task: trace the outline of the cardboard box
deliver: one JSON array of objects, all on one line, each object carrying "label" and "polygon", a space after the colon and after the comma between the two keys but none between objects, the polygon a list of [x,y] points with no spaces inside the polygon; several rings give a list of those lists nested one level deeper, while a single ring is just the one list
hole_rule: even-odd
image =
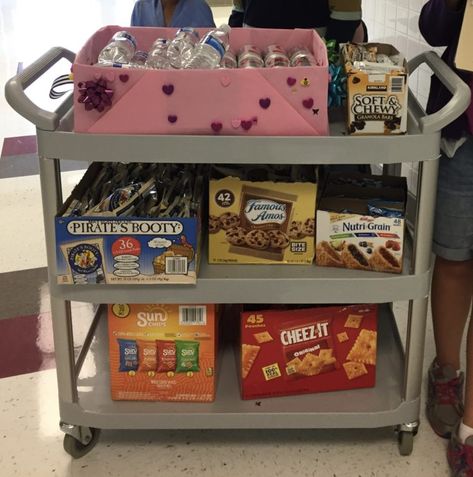
[{"label": "cardboard box", "polygon": [[248,264],[312,264],[314,255],[315,206],[317,185],[313,183],[251,182],[232,177],[210,181],[209,192],[209,263]]},{"label": "cardboard box", "polygon": [[111,393],[113,400],[173,401],[208,402],[215,400],[217,339],[217,311],[215,305],[165,305],[151,304],[145,305],[116,304],[108,306],[109,348],[110,363]]},{"label": "cardboard box", "polygon": [[455,60],[455,64],[457,68],[468,71],[473,72],[473,57],[472,53],[473,37],[473,4],[468,1],[466,3],[464,17],[460,37]]},{"label": "cardboard box", "polygon": [[96,174],[99,164],[92,164],[55,219],[56,243],[57,277],[58,284],[154,284],[158,283],[177,284],[195,284],[200,260],[200,216],[196,218],[184,218],[152,219],[136,217],[91,216],[65,217],[60,216],[74,199],[82,197],[83,193],[91,184]]},{"label": "cardboard box", "polygon": [[241,345],[240,362],[242,399],[250,399],[371,387],[375,386],[376,366],[377,321],[377,305],[354,305],[344,306],[321,307],[282,311],[269,310],[244,312],[241,316]]},{"label": "cardboard box", "polygon": [[[107,26],[97,31],[78,53],[73,67],[74,81],[74,131],[86,133],[139,134],[158,134],[287,135],[313,136],[328,135],[328,62],[325,44],[314,30],[280,30],[248,28],[233,29],[229,37],[232,50],[237,51],[244,45],[253,44],[260,48],[273,44],[283,45],[287,50],[302,46],[309,48],[320,66],[285,68],[192,70],[160,70],[111,68],[96,66],[98,55],[117,31],[126,30],[136,38],[138,49],[148,51],[157,38],[173,38],[176,32],[175,28],[150,28]],[[87,109],[84,102],[89,89],[93,94],[107,90],[105,102],[96,100],[97,107]],[[202,37],[208,30],[198,29]]]},{"label": "cardboard box", "polygon": [[[349,63],[345,63],[345,70],[347,77],[347,105],[348,109],[347,120],[347,127],[350,135],[378,135],[404,134],[407,130],[407,123],[408,73],[406,60],[403,61],[403,68],[384,73],[369,73],[356,69]],[[400,54],[392,45],[377,43],[363,44],[367,47],[377,47],[378,53],[390,56]],[[342,58],[346,61],[346,44],[342,49]]]},{"label": "cardboard box", "polygon": [[[405,217],[405,211],[407,196],[407,186],[406,179],[400,177],[372,176],[360,174],[331,174],[328,179],[321,197],[317,213],[316,264],[322,266],[395,273],[401,273],[403,265]],[[377,187],[360,187],[354,184],[360,181],[370,183],[376,183]],[[379,213],[385,213],[391,216],[380,216]],[[352,180],[352,183],[340,183]]]}]

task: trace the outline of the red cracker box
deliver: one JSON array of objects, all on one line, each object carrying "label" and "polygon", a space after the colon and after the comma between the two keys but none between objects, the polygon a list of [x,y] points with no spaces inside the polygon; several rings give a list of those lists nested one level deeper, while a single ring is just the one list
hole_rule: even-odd
[{"label": "red cracker box", "polygon": [[376,368],[377,320],[377,305],[352,305],[344,306],[321,307],[284,311],[273,310],[245,312],[241,314],[241,390],[243,399],[255,399],[288,395],[373,387],[375,383]]},{"label": "red cracker box", "polygon": [[215,305],[170,305],[148,304],[144,305],[116,304],[108,306],[109,343],[111,390],[112,400],[119,400],[211,402],[215,399],[217,334],[217,310]]}]

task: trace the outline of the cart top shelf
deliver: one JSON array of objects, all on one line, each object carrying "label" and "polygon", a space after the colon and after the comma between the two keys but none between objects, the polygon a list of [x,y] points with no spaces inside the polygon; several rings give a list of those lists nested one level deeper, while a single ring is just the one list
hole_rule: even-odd
[{"label": "cart top shelf", "polygon": [[330,126],[331,136],[275,137],[208,136],[175,136],[86,134],[73,132],[72,108],[63,118],[58,129],[54,131],[37,130],[39,155],[48,158],[58,158],[62,160],[89,161],[97,160],[109,162],[161,162],[184,163],[217,163],[314,164],[388,164],[404,162],[417,162],[437,159],[439,154],[439,133],[421,133],[418,128],[411,114],[409,120],[409,134],[402,136],[363,136],[351,137],[344,134],[346,128],[340,111],[332,115]]}]

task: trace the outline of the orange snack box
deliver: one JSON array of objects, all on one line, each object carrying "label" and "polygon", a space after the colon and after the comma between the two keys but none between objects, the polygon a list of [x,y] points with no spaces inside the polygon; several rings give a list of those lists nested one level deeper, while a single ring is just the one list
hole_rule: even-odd
[{"label": "orange snack box", "polygon": [[215,305],[207,305],[116,304],[108,306],[109,348],[111,385],[112,400],[121,400],[211,402],[215,399],[217,339],[217,314]]},{"label": "orange snack box", "polygon": [[325,306],[304,309],[244,311],[241,315],[240,380],[242,399],[251,399],[374,387],[376,378],[377,338],[377,304],[357,305]]}]

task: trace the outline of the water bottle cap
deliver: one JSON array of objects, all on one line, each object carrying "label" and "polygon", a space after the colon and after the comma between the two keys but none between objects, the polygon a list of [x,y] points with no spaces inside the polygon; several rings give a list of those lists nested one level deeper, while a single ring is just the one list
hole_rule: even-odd
[{"label": "water bottle cap", "polygon": [[134,48],[136,49],[136,40],[133,35],[125,31],[119,31],[113,35],[113,39],[116,40],[125,39],[131,42],[132,43]]},{"label": "water bottle cap", "polygon": [[192,35],[198,39],[199,37],[199,35],[197,31],[194,30],[196,29],[189,27],[183,27],[185,28],[180,28],[177,32],[177,34],[181,32],[188,33]]},{"label": "water bottle cap", "polygon": [[228,34],[231,32],[231,27],[227,24],[223,24],[219,26],[219,30],[221,30]]}]

